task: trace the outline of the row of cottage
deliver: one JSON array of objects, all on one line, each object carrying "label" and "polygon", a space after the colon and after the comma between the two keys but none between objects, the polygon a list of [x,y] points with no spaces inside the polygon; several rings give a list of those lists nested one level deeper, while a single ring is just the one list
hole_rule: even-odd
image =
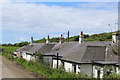
[{"label": "row of cottage", "polygon": [[46,41],[46,43],[31,43],[30,45],[24,46],[21,48],[15,51],[14,54],[23,58],[29,61],[35,59],[35,56],[33,55],[40,54],[43,56],[43,61],[49,63],[51,68],[57,68],[61,66],[68,72],[73,72],[77,74],[80,73],[86,74],[91,77],[99,78],[103,78],[103,76],[108,74],[112,72],[114,72],[118,74],[120,74],[119,61],[119,55],[114,53],[115,51],[116,48],[117,50],[119,43],[119,35],[118,33],[114,33],[112,36],[112,41],[95,41],[85,42],[84,40],[84,36],[82,31],[79,37],[79,42],[64,42],[64,41],[61,34],[59,43],[50,43],[49,35]]}]

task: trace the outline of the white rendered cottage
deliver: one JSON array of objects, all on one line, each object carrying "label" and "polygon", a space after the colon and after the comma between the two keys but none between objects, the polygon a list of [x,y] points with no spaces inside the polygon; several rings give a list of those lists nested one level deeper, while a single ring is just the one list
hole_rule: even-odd
[{"label": "white rendered cottage", "polygon": [[68,72],[74,72],[78,74],[78,73],[82,73],[86,74],[91,77],[100,78],[104,78],[102,77],[106,74],[109,74],[110,72],[114,72],[118,74],[120,74],[119,71],[118,55],[113,53],[112,49],[113,48],[109,46],[111,45],[111,46],[115,45],[115,44],[117,40],[116,40],[117,35],[113,37],[115,41],[114,41],[115,43],[114,43],[111,41],[99,41],[85,42],[83,41],[84,39],[83,33],[81,31],[80,40],[79,38],[79,43],[77,42],[67,42],[56,44],[53,48],[51,52],[46,54],[45,57],[47,56],[47,57],[52,64],[52,67],[55,68],[62,67]]}]

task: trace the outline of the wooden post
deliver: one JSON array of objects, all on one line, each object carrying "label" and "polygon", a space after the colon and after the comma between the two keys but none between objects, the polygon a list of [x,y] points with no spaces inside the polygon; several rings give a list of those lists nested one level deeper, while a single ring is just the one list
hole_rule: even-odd
[{"label": "wooden post", "polygon": [[69,30],[68,32],[68,43],[69,41]]},{"label": "wooden post", "polygon": [[58,52],[57,55],[57,69],[59,64],[59,58],[58,60],[59,54]]}]

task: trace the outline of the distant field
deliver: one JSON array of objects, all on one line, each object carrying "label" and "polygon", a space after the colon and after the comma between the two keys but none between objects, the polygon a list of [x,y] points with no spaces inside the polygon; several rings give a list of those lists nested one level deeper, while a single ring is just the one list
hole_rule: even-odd
[{"label": "distant field", "polygon": [[12,52],[20,48],[21,47],[12,47],[0,46],[0,48],[3,48],[5,50],[3,51],[7,53]]}]

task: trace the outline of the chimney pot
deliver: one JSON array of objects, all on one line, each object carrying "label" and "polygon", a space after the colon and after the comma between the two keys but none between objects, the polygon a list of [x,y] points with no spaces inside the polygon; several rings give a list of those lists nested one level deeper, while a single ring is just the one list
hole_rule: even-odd
[{"label": "chimney pot", "polygon": [[34,41],[32,36],[31,38],[30,45],[32,45],[33,41]]},{"label": "chimney pot", "polygon": [[114,43],[118,42],[119,39],[120,41],[120,33],[113,33],[112,36],[112,42]]},{"label": "chimney pot", "polygon": [[84,41],[84,37],[83,32],[82,30],[79,37],[79,43],[82,43]]},{"label": "chimney pot", "polygon": [[81,31],[81,35],[83,35],[83,31]]},{"label": "chimney pot", "polygon": [[59,41],[60,44],[64,42],[64,39],[62,33],[60,36],[60,43]]},{"label": "chimney pot", "polygon": [[49,34],[47,37],[46,43],[50,43]]}]

